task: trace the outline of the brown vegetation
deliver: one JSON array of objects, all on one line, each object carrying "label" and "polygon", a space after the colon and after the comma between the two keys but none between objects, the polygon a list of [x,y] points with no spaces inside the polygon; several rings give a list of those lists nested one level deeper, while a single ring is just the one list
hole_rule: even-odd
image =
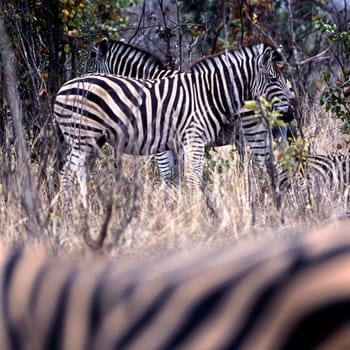
[{"label": "brown vegetation", "polygon": [[[283,199],[283,210],[279,210],[274,206],[267,179],[261,178],[257,172],[253,177],[249,166],[243,167],[238,159],[237,152],[231,147],[221,147],[211,152],[211,159],[206,168],[207,183],[203,197],[195,201],[187,196],[185,189],[168,192],[160,186],[153,161],[148,158],[123,156],[122,169],[116,169],[113,154],[106,148],[91,173],[90,186],[90,206],[88,210],[82,209],[78,189],[74,195],[68,212],[63,207],[62,200],[63,196],[55,195],[55,190],[50,182],[53,178],[53,168],[47,167],[43,170],[37,162],[32,163],[32,173],[37,185],[42,230],[36,239],[46,241],[53,249],[67,252],[97,250],[107,251],[114,255],[136,255],[147,256],[161,253],[181,247],[198,248],[203,245],[230,244],[243,239],[269,239],[316,226],[322,226],[324,222],[337,219],[346,213],[346,203],[332,201],[327,189],[320,188],[320,193],[313,193],[314,199],[312,208],[303,202],[297,194]],[[7,179],[8,183],[6,193],[2,189],[0,207],[0,232],[2,240],[10,244],[19,244],[31,239],[27,226],[30,214],[23,209],[20,182],[22,169],[15,159],[11,176]],[[335,119],[316,105],[311,111],[312,115],[311,121],[317,124],[305,125],[305,133],[310,141],[315,152],[328,154],[344,143]],[[46,180],[39,183],[40,173],[46,171]],[[54,164],[54,159],[50,158],[49,164]]]}]

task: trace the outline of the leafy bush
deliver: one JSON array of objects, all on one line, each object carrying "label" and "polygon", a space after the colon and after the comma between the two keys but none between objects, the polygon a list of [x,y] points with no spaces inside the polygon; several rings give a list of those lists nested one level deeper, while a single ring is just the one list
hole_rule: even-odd
[{"label": "leafy bush", "polygon": [[338,78],[334,83],[330,72],[327,68],[324,72],[323,77],[328,87],[323,92],[320,99],[320,103],[325,106],[326,110],[331,112],[343,122],[342,131],[345,134],[350,134],[350,62],[349,58],[350,50],[350,24],[343,30],[339,30],[338,26],[331,21],[325,21],[318,17],[314,17],[315,26],[325,37],[329,46],[329,51],[340,68],[340,73]]}]

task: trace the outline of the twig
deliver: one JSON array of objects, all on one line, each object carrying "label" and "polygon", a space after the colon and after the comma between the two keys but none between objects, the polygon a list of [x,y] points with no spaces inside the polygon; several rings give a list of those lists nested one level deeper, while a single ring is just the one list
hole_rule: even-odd
[{"label": "twig", "polygon": [[141,23],[144,17],[145,13],[146,0],[144,0],[142,8],[142,12],[139,18],[139,21],[137,25],[136,29],[129,39],[128,42],[128,43],[132,43],[131,42],[135,37],[141,29]]},{"label": "twig", "polygon": [[243,45],[244,34],[244,30],[243,15],[243,10],[244,0],[241,0],[240,3],[240,10],[239,8],[240,14],[240,24],[241,30],[240,41],[240,45]]},{"label": "twig", "polygon": [[274,49],[278,50],[278,51],[282,58],[284,63],[288,66],[289,66],[289,64],[286,58],[283,53],[280,49],[280,47],[267,32],[262,29],[259,25],[252,20],[248,13],[246,13],[246,16],[249,21],[267,38]]},{"label": "twig", "polygon": [[288,18],[289,29],[291,38],[291,45],[293,54],[295,61],[296,62],[300,62],[299,57],[299,55],[297,49],[296,38],[294,30],[293,21],[292,5],[292,1],[291,0],[287,0]]},{"label": "twig", "polygon": [[327,59],[331,58],[329,56],[323,57],[322,57],[327,51],[328,53],[329,48],[326,48],[326,49],[314,56],[308,58],[300,62],[296,62],[297,67],[298,66],[301,66],[307,63],[308,63],[313,60],[320,59]]},{"label": "twig", "polygon": [[261,105],[261,103],[259,99],[258,102],[259,111],[261,116],[264,121],[263,123],[268,126],[267,127],[269,144],[268,142],[269,148],[269,156],[266,160],[266,165],[268,176],[269,174],[271,188],[272,190],[272,197],[273,203],[278,212],[281,208],[280,202],[280,198],[278,194],[277,195],[276,183],[275,179],[276,179],[274,162],[273,141],[272,129],[269,116],[268,115],[264,110]]},{"label": "twig", "polygon": [[[107,206],[106,207],[106,214],[99,234],[96,240],[93,239],[87,226],[84,230],[84,239],[88,246],[93,250],[100,250],[103,246],[105,240],[107,236],[108,230],[109,225],[111,220],[113,209],[113,198],[111,198],[108,202]],[[87,223],[87,220],[84,221]]]},{"label": "twig", "polygon": [[112,233],[113,238],[112,242],[105,248],[109,251],[119,244],[122,236],[126,229],[129,225],[132,219],[133,219],[138,208],[137,197],[139,187],[137,179],[137,174],[139,167],[134,162],[133,181],[134,181],[133,186],[133,191],[132,195],[128,192],[128,188],[126,188],[125,193],[126,203],[120,205],[117,209],[124,209],[128,207],[127,203],[132,203],[128,214],[124,216],[121,222],[116,230]]}]

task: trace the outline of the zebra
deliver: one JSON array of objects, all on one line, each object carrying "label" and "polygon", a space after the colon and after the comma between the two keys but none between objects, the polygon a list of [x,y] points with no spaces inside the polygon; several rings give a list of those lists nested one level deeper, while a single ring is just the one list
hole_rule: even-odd
[{"label": "zebra", "polygon": [[273,109],[281,113],[282,120],[289,121],[294,117],[294,97],[290,83],[286,80],[278,66],[281,59],[280,54],[269,45],[261,43],[207,57],[192,66],[190,73],[180,73],[159,79],[135,79],[103,74],[89,74],[66,82],[57,93],[54,103],[54,116],[71,150],[64,168],[63,183],[69,191],[72,187],[74,174],[77,173],[83,200],[87,205],[87,180],[86,163],[95,158],[97,150],[106,142],[114,146],[117,151],[134,155],[147,155],[167,151],[183,152],[185,175],[188,184],[192,189],[200,187],[205,146],[213,146],[221,134],[226,134],[236,120],[240,121],[244,135],[256,159],[263,163],[270,154],[271,139],[269,126],[252,112],[244,109],[244,101],[258,99],[264,95],[268,101],[274,101]]},{"label": "zebra", "polygon": [[314,193],[321,193],[320,190],[325,189],[334,195],[334,198],[340,198],[350,202],[350,155],[333,153],[329,155],[315,154],[310,154],[300,159],[295,159],[291,170],[282,165],[279,165],[276,172],[277,187],[278,191],[282,194],[294,189],[304,194],[307,198],[307,202],[311,202],[310,196]]},{"label": "zebra", "polygon": [[100,73],[120,75],[126,77],[140,79],[158,79],[179,73],[177,71],[167,69],[159,58],[146,51],[121,41],[111,40],[104,38],[97,42],[96,42],[90,52],[90,61],[87,66],[88,73]]},{"label": "zebra", "polygon": [[178,349],[199,349],[203,350],[234,349],[284,350],[289,349],[350,349],[350,220],[343,223],[338,222],[309,234],[294,234],[285,238],[256,242],[244,242],[223,247],[206,247],[200,251],[188,253],[179,251],[136,264],[130,262],[121,267],[119,260],[105,257],[86,259],[48,256],[46,247],[23,247],[12,250],[1,249],[0,270],[0,349],[92,349],[145,349],[149,350]]},{"label": "zebra", "polygon": [[[179,70],[171,70],[167,69],[160,59],[154,55],[146,51],[121,41],[111,40],[107,38],[103,38],[94,45],[90,53],[90,63],[88,63],[88,73],[101,73],[119,75],[130,78],[143,79],[158,79],[173,75],[178,74]],[[159,173],[163,182],[167,185],[173,180],[178,178],[178,166],[176,157],[172,151],[157,153],[156,158]]]},{"label": "zebra", "polygon": [[[94,72],[121,75],[126,77],[142,79],[155,79],[180,73],[176,70],[167,70],[165,66],[159,58],[143,50],[120,41],[115,41],[104,38],[95,44],[91,51],[90,56],[92,60],[89,72]],[[167,151],[156,154],[156,158],[159,172],[162,182],[168,185],[173,182],[177,182],[179,177],[179,162],[174,151]],[[244,155],[242,135],[240,128],[240,124],[237,119],[232,127],[223,129],[218,136],[213,146],[224,146],[234,143],[240,155]],[[286,141],[285,129],[273,128],[275,138],[282,137],[282,141]],[[253,139],[255,136],[254,127],[250,134]]]}]

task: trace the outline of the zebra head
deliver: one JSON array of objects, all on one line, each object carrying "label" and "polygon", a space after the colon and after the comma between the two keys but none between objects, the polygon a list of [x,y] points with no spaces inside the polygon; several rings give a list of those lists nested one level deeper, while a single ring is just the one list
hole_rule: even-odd
[{"label": "zebra head", "polygon": [[[256,71],[256,77],[252,82],[251,92],[254,100],[259,100],[261,96],[271,103],[272,110],[280,112],[279,119],[287,123],[291,122],[294,118],[296,113],[296,104],[295,95],[292,90],[292,86],[288,79],[284,77],[282,70],[285,61],[279,51],[266,44],[260,44],[252,47],[257,50]],[[287,126],[282,127],[276,127],[272,130],[275,138],[281,138],[285,141],[287,137]]]},{"label": "zebra head", "polygon": [[111,43],[108,38],[104,38],[99,41],[95,43],[90,52],[90,54],[88,66],[88,72],[92,72],[110,74],[112,73],[108,58],[108,54],[110,50]]},{"label": "zebra head", "polygon": [[290,122],[294,119],[295,111],[295,95],[292,90],[292,86],[288,79],[285,78],[282,72],[285,62],[280,52],[265,44],[261,44],[256,46],[261,52],[257,55],[256,74],[256,79],[253,80],[252,85],[252,89],[253,99],[259,99],[262,95],[269,101],[273,101],[273,109],[281,113],[281,119],[286,122]]}]

